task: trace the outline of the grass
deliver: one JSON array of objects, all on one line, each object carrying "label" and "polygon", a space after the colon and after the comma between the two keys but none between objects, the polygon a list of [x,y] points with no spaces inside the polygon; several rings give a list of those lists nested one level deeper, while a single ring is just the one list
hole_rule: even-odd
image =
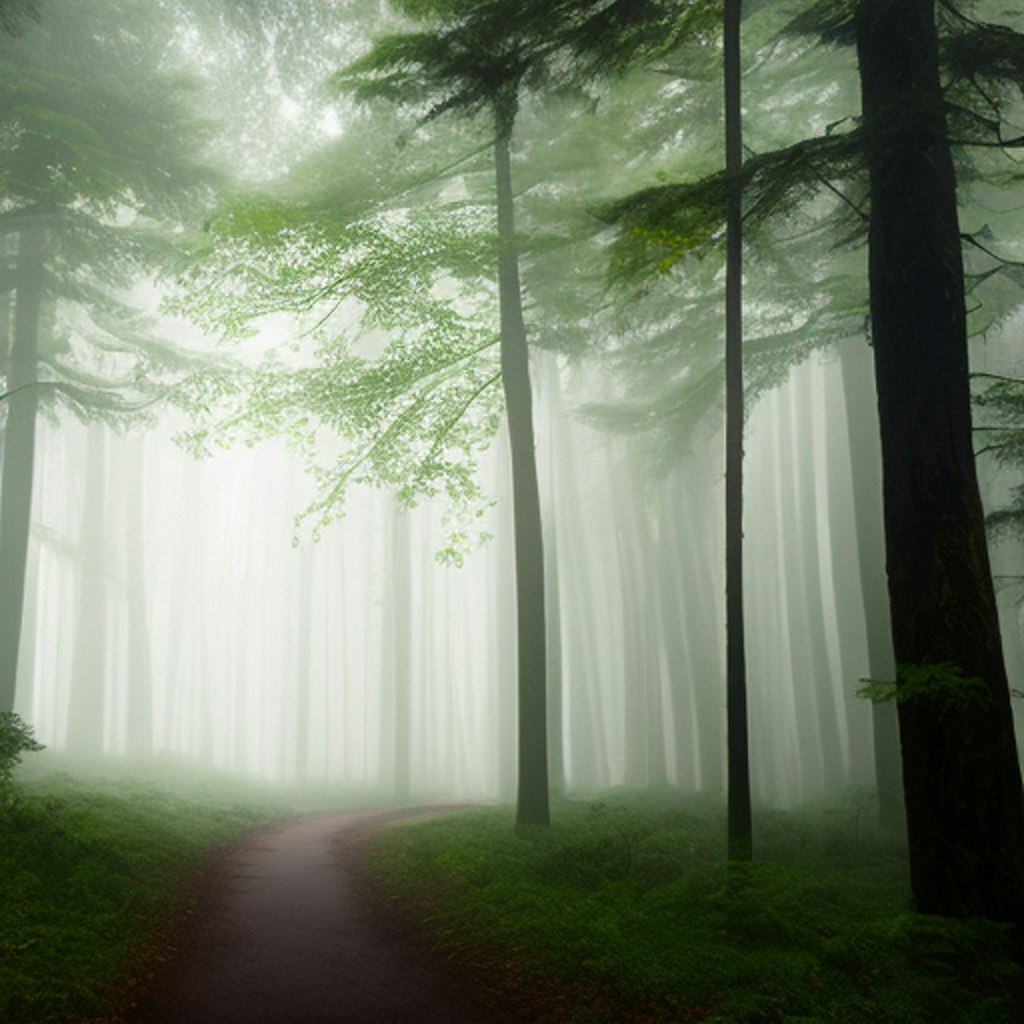
[{"label": "grass", "polygon": [[131,1001],[132,985],[145,978],[162,954],[170,925],[188,915],[201,855],[247,830],[287,816],[284,805],[259,804],[256,791],[250,787],[247,802],[239,801],[236,792],[205,791],[192,780],[185,791],[149,782],[38,774],[20,782],[14,802],[0,809],[0,1020],[14,1024],[115,1019]]},{"label": "grass", "polygon": [[727,876],[723,855],[724,815],[717,806],[672,795],[618,794],[593,802],[566,802],[555,807],[552,829],[514,830],[509,808],[488,808],[386,830],[374,840],[374,877],[399,911],[423,922],[431,938],[530,1021],[752,1024],[861,1024],[1012,1024],[1024,1003],[1024,974],[1006,954],[1004,931],[993,925],[909,914],[905,854],[895,839],[870,826],[871,809],[857,799],[791,814],[761,812],[757,818],[756,862]]}]

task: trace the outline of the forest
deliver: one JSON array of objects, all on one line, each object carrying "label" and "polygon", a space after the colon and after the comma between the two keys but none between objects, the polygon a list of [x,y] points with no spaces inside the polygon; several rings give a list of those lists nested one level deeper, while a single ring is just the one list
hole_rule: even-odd
[{"label": "forest", "polygon": [[1024,635],[1024,9],[1009,0],[0,0],[0,1021],[275,1022],[807,1024],[1015,1024],[1024,1007]]}]

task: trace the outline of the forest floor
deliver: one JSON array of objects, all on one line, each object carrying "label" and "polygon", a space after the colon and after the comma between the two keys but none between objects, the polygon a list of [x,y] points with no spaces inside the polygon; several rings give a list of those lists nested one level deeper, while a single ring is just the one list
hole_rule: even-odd
[{"label": "forest floor", "polygon": [[158,784],[141,778],[103,779],[58,761],[19,782],[16,798],[0,809],[0,1019],[11,1024],[128,1024],[377,1022],[447,1024],[972,1024],[1019,1024],[1024,1003],[1024,970],[1010,960],[1001,926],[914,915],[909,910],[903,838],[874,825],[873,803],[857,790],[791,812],[758,808],[756,860],[741,870],[724,862],[724,810],[719,800],[667,791],[620,791],[555,801],[551,828],[515,827],[513,807],[381,809],[373,794],[262,794],[248,783],[187,773]]},{"label": "forest floor", "polygon": [[[211,857],[204,872],[195,915],[170,937],[166,962],[128,1019],[143,1024],[233,1024],[238,1021],[283,1024],[353,1021],[364,1024],[496,1024],[508,1020],[504,1008],[487,1000],[452,964],[406,930],[397,918],[385,912],[366,884],[364,841],[368,834],[392,822],[424,815],[424,808],[320,816],[247,835]],[[427,808],[426,814],[437,814],[449,808]]]}]

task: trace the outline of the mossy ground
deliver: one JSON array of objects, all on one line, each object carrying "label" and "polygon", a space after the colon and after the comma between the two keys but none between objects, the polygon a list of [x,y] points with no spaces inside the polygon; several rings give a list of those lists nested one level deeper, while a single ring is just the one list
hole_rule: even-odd
[{"label": "mossy ground", "polygon": [[14,802],[0,810],[0,1018],[5,1024],[113,1020],[131,1002],[132,986],[144,981],[166,950],[166,931],[190,912],[200,855],[245,831],[286,817],[286,807],[259,803],[255,789],[247,803],[203,793],[200,786],[170,788],[147,782],[83,778],[58,773],[21,782]]},{"label": "mossy ground", "polygon": [[1004,931],[989,924],[924,917],[909,913],[905,855],[899,841],[871,825],[872,808],[855,795],[803,812],[758,814],[755,863],[728,874],[724,860],[724,815],[717,806],[671,794],[621,794],[556,805],[551,829],[514,830],[511,809],[488,808],[386,830],[375,839],[371,853],[374,877],[403,913],[423,920],[430,937],[531,1021],[755,1024],[830,1022],[837,1024],[1005,1024],[1023,1019],[1024,975],[1006,953]]}]

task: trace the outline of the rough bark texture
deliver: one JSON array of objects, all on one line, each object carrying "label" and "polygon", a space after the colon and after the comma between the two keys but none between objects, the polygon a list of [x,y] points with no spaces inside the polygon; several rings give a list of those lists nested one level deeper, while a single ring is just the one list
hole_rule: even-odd
[{"label": "rough bark texture", "polygon": [[515,549],[518,656],[518,777],[517,820],[518,824],[549,824],[547,741],[546,653],[542,532],[533,425],[532,396],[515,237],[509,146],[515,107],[512,98],[500,98],[496,104],[495,158],[499,239],[499,289],[501,328],[501,363],[511,451]]},{"label": "rough bark texture", "polygon": [[[863,0],[857,19],[857,39],[871,187],[870,257],[871,316],[882,445],[886,547],[913,898],[918,911],[1024,922],[1024,804],[972,445],[962,259],[956,204],[956,181],[948,141],[939,75],[933,0]],[[982,683],[974,689],[935,681],[908,691],[914,667],[947,664]]]},{"label": "rough bark texture", "polygon": [[0,668],[0,711],[13,710],[16,696],[18,660],[23,613],[25,580],[31,516],[38,393],[36,386],[38,361],[38,338],[43,290],[43,231],[39,228],[27,228],[21,232],[15,280],[16,297],[14,335],[6,376],[7,406],[7,417],[3,437],[3,474],[0,495]]},{"label": "rough bark texture", "polygon": [[727,662],[728,829],[728,853],[731,860],[748,860],[752,853],[752,823],[749,766],[743,586],[742,482],[744,409],[742,347],[742,188],[739,176],[742,168],[742,137],[740,91],[740,0],[725,0],[725,90],[726,170],[731,179],[728,207],[726,289],[726,607]]}]

